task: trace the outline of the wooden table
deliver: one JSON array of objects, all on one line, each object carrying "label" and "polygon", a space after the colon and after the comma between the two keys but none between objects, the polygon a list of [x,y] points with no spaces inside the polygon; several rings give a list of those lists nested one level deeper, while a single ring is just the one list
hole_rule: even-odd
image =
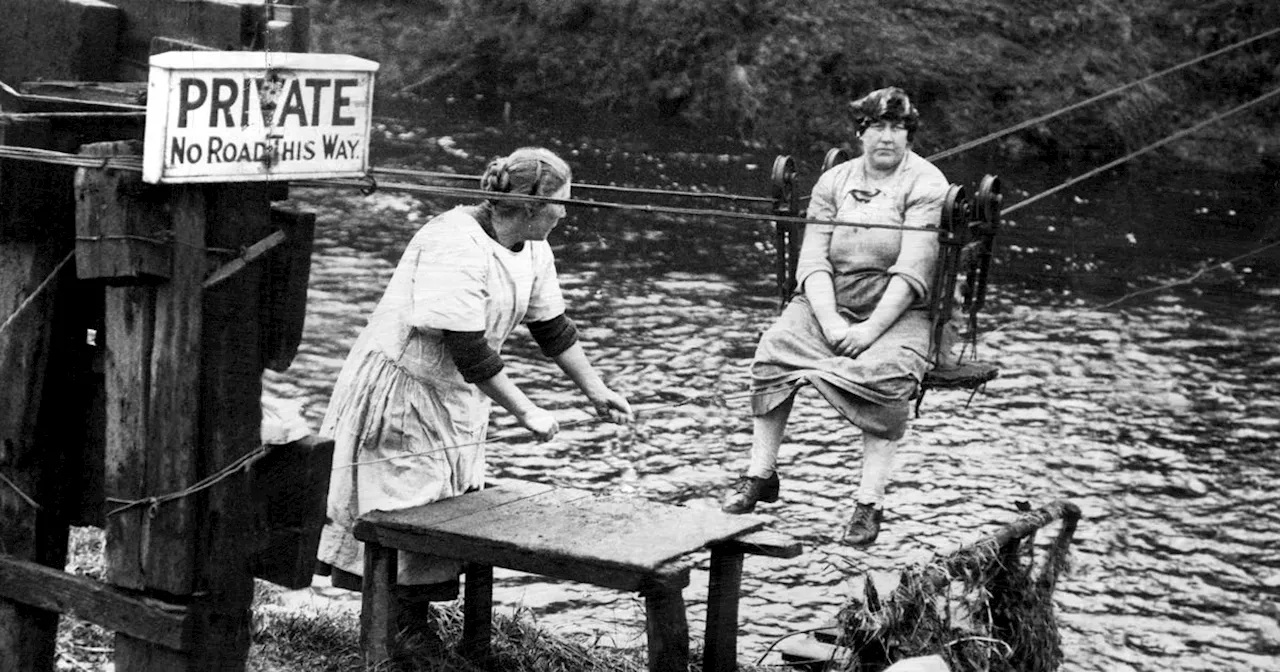
[{"label": "wooden table", "polygon": [[488,655],[492,615],[493,566],[642,594],[646,601],[649,668],[652,672],[686,672],[688,663],[689,636],[682,589],[688,585],[692,553],[708,548],[711,552],[704,671],[715,672],[735,669],[739,593],[743,554],[796,557],[801,547],[784,536],[759,531],[766,520],[755,516],[731,516],[716,510],[698,510],[631,497],[598,495],[591,492],[505,479],[477,492],[406,510],[373,512],[359,519],[354,535],[366,544],[361,626],[366,663],[372,665],[390,658],[390,645],[396,633],[396,617],[391,592],[396,576],[399,549],[463,561],[465,574],[463,648],[471,655],[482,658]]}]

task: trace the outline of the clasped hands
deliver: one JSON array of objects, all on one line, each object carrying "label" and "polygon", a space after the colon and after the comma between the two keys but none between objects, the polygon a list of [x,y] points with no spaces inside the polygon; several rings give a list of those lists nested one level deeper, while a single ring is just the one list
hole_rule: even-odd
[{"label": "clasped hands", "polygon": [[846,357],[855,358],[872,345],[881,336],[866,322],[850,323],[841,317],[832,320],[822,325],[823,335],[836,353]]}]

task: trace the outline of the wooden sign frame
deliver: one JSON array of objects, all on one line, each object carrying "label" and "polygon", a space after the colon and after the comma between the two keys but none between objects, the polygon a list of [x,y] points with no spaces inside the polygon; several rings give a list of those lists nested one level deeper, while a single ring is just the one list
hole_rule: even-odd
[{"label": "wooden sign frame", "polygon": [[170,51],[150,57],[143,169],[145,183],[206,183],[362,177],[369,171],[369,148],[374,82],[379,63],[348,55],[277,52]]}]

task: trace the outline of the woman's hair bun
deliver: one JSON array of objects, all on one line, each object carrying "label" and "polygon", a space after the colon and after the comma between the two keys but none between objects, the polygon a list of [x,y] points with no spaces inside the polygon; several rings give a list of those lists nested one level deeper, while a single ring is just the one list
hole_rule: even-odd
[{"label": "woman's hair bun", "polygon": [[481,178],[481,189],[485,191],[508,193],[511,189],[511,185],[509,169],[509,162],[507,157],[501,157],[489,162]]}]

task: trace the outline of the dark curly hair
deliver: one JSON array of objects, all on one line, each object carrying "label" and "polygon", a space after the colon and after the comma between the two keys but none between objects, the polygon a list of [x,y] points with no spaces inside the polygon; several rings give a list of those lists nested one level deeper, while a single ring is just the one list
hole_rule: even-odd
[{"label": "dark curly hair", "polygon": [[901,122],[908,132],[908,140],[912,141],[919,126],[919,113],[910,100],[906,92],[897,87],[886,87],[872,92],[850,103],[851,112],[860,136],[870,125],[879,121]]}]

